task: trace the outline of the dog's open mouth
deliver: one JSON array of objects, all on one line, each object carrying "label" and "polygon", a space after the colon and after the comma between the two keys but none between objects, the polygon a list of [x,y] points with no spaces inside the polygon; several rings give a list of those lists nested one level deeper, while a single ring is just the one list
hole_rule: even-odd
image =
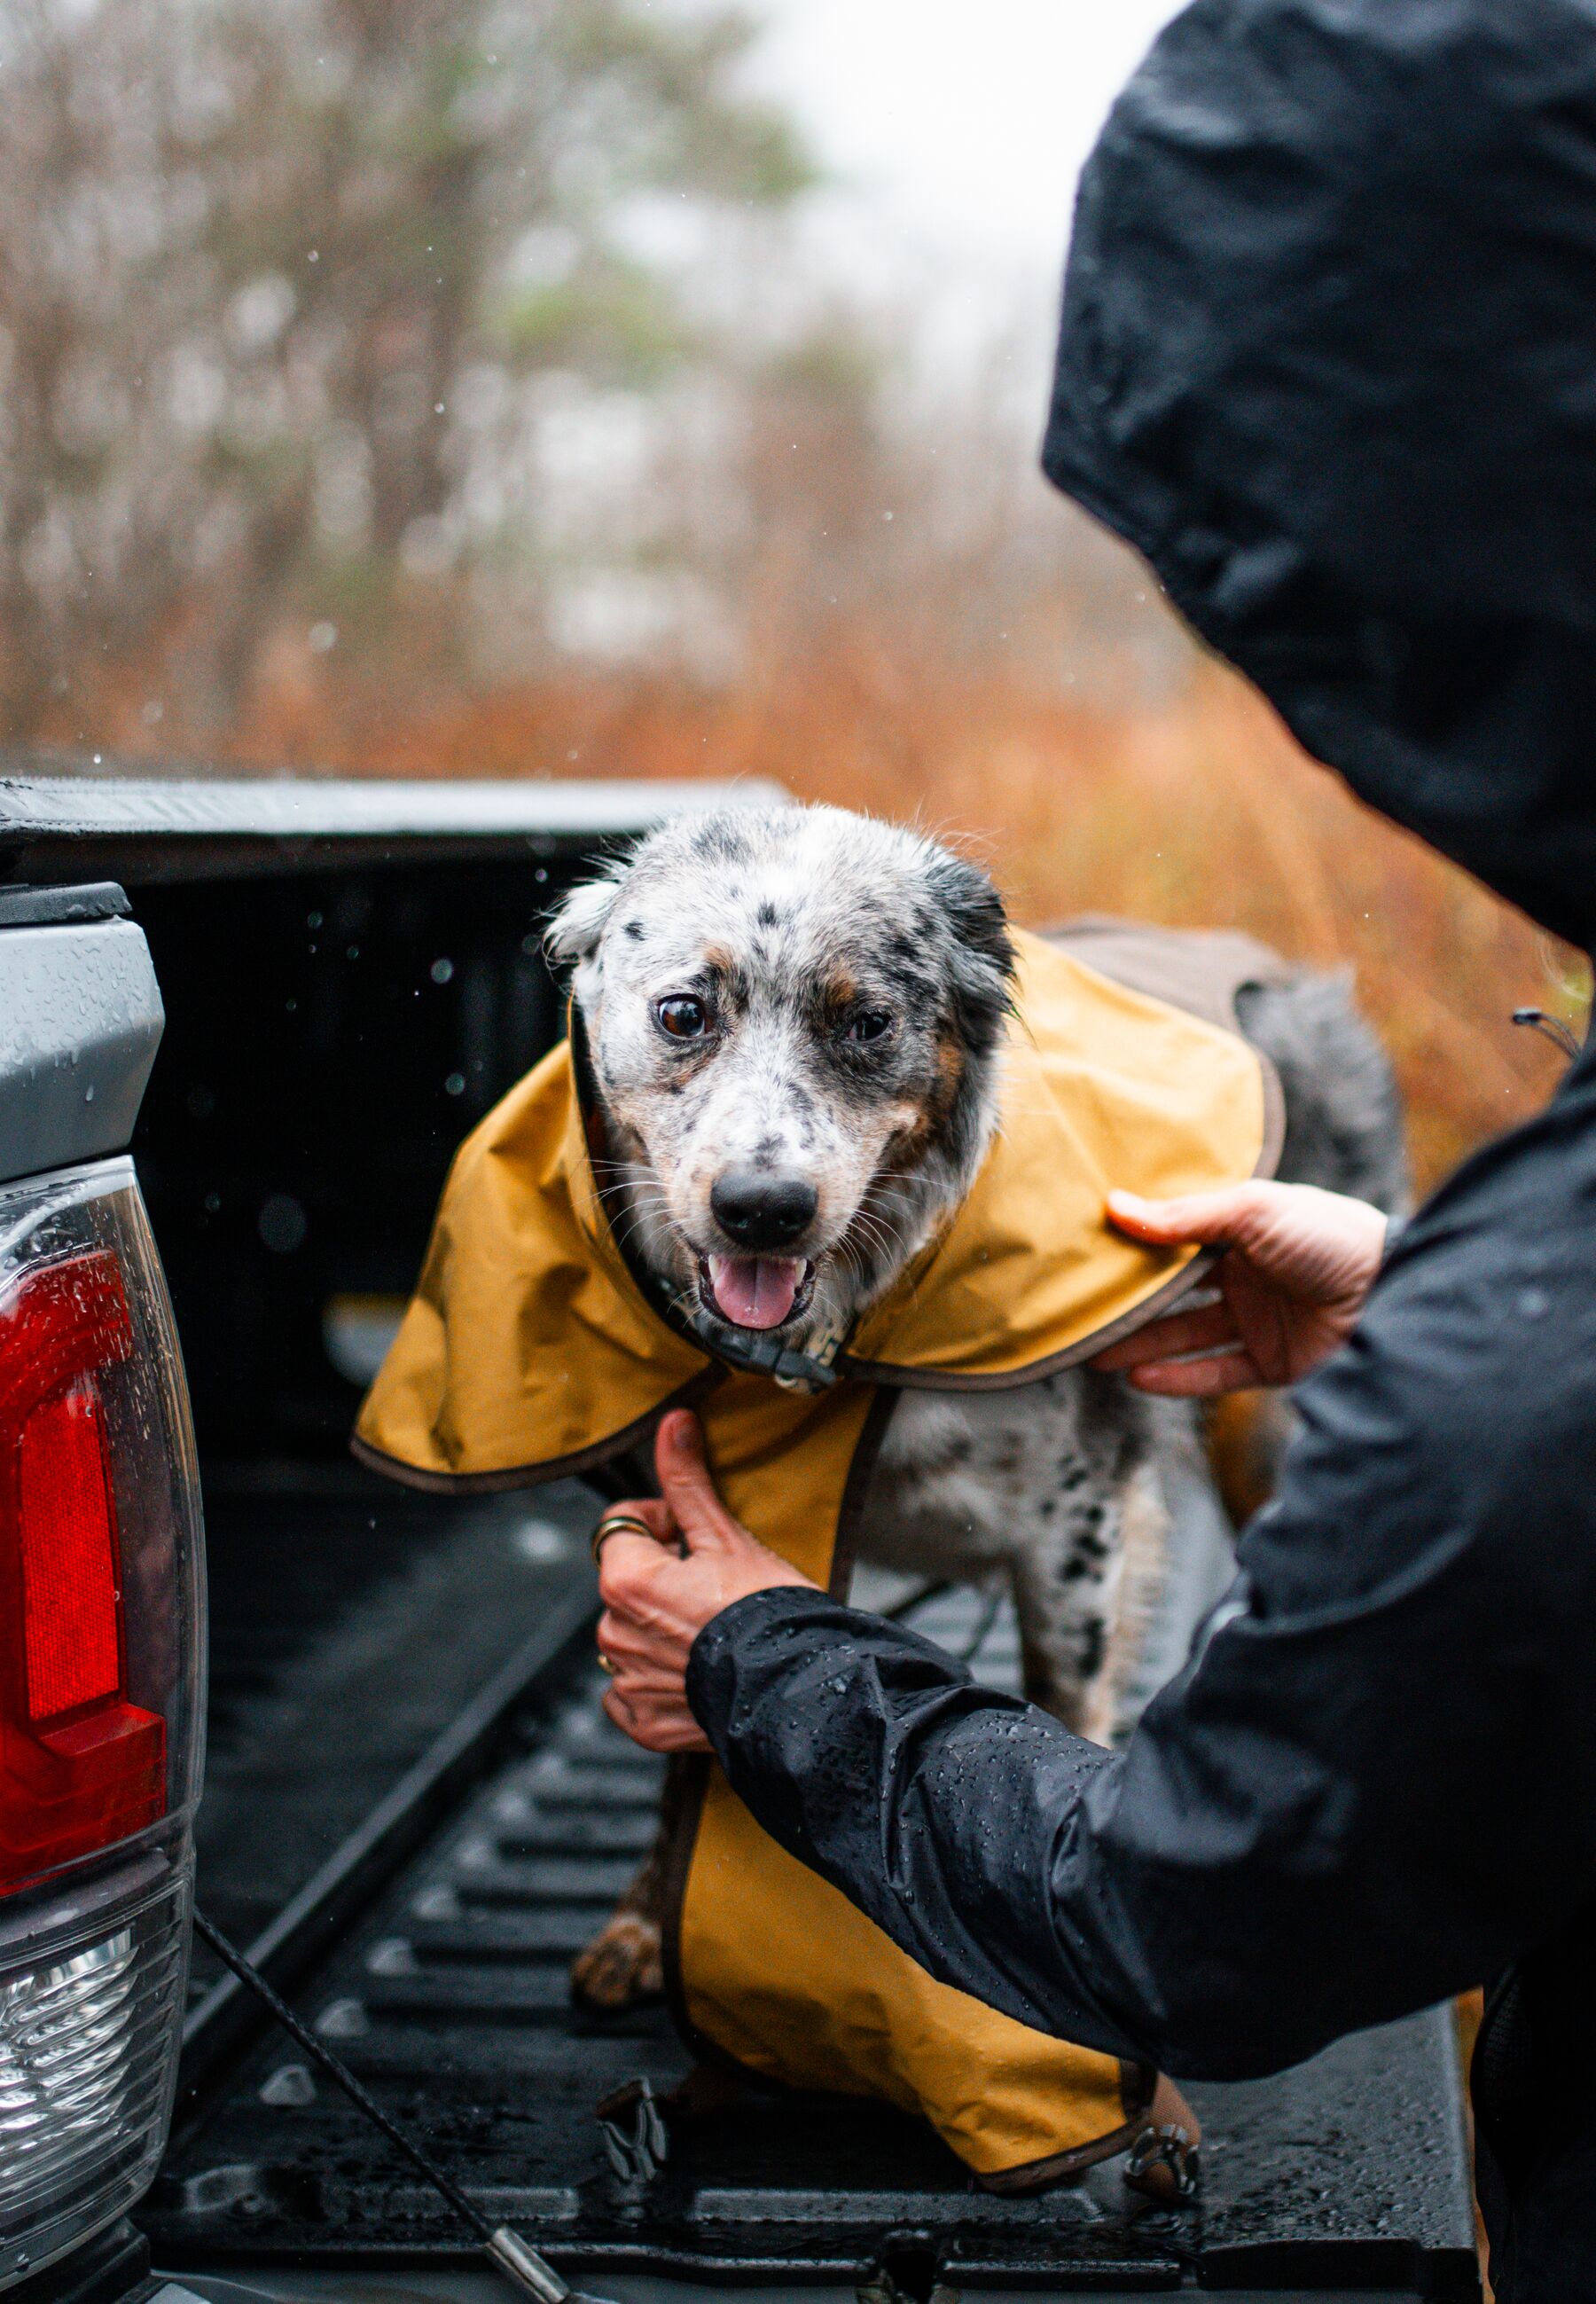
[{"label": "dog's open mouth", "polygon": [[700,1289],[706,1305],[729,1325],[754,1330],[773,1330],[795,1317],[806,1307],[813,1290],[815,1266],[804,1259],[748,1255],[714,1255],[699,1259]]}]

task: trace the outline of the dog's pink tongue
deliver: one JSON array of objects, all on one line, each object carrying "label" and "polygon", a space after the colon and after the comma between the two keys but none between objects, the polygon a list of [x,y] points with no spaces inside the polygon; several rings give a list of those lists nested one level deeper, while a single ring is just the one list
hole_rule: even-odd
[{"label": "dog's pink tongue", "polygon": [[768,1329],[781,1324],[790,1313],[804,1270],[801,1260],[765,1257],[715,1256],[709,1259],[710,1275],[716,1304],[723,1317],[733,1324],[752,1329]]}]

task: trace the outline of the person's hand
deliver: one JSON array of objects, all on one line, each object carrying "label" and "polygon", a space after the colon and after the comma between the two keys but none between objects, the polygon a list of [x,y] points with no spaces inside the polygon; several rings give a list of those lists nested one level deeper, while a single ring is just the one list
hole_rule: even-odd
[{"label": "person's hand", "polygon": [[646,1524],[650,1536],[623,1529],[601,1539],[600,1594],[605,1606],[597,1635],[600,1656],[613,1671],[604,1705],[608,1715],[642,1746],[658,1752],[705,1751],[711,1749],[687,1704],[684,1684],[688,1655],[698,1632],[728,1605],[755,1591],[786,1584],[815,1588],[808,1579],[756,1540],[722,1504],[706,1464],[701,1427],[693,1413],[680,1410],[663,1419],[656,1438],[655,1462],[663,1498],[635,1500],[610,1507],[604,1519],[621,1514]]},{"label": "person's hand", "polygon": [[1388,1226],[1384,1214],[1364,1202],[1309,1186],[1255,1182],[1158,1202],[1118,1190],[1109,1195],[1108,1214],[1118,1228],[1149,1245],[1220,1244],[1225,1249],[1205,1294],[1105,1350],[1091,1364],[1120,1374],[1143,1391],[1167,1395],[1207,1396],[1241,1388],[1292,1385],[1327,1358],[1350,1333],[1381,1265]]}]

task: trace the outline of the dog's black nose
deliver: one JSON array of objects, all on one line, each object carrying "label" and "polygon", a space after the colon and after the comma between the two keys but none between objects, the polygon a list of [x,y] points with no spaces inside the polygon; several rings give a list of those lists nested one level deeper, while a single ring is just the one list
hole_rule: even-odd
[{"label": "dog's black nose", "polygon": [[722,1175],[711,1190],[711,1209],[722,1230],[741,1247],[753,1250],[780,1251],[791,1244],[813,1221],[818,1206],[817,1190],[800,1178],[742,1169]]}]

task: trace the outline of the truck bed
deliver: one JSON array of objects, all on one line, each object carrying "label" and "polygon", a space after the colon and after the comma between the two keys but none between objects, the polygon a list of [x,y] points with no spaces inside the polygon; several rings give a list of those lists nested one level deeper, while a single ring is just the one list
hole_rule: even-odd
[{"label": "truck bed", "polygon": [[[280,1986],[495,2219],[509,2219],[580,2284],[630,2300],[709,2288],[916,2297],[1204,2290],[1465,2299],[1478,2296],[1457,2059],[1449,2012],[1437,2011],[1354,2039],[1273,2080],[1190,2090],[1205,2127],[1203,2195],[1192,2209],[1163,2211],[1126,2191],[1117,2163],[1034,2200],[987,2198],[925,2127],[882,2106],[751,2088],[729,2107],[668,2119],[663,2164],[606,2141],[597,2105],[639,2079],[668,2097],[689,2070],[663,2008],[604,2020],[571,2008],[565,1969],[622,1888],[651,1834],[659,1767],[604,1722],[591,1639],[594,1602],[577,1497],[510,1500],[409,1525],[404,1542],[362,1553],[350,1499],[281,1493],[223,1505],[217,1543],[216,1808],[202,1854],[202,1902],[258,1945]],[[162,2179],[140,2214],[160,2266],[304,2297],[477,2296],[476,2243],[234,1987],[203,1978],[190,2029],[184,2099]],[[929,1597],[911,1620],[994,1684],[1015,1683],[1017,1636],[1009,1610],[962,1590]],[[262,1562],[311,1548],[321,1563],[320,1618],[296,1646],[291,1613],[266,1641],[249,1636],[294,1579],[261,1584]]]}]

